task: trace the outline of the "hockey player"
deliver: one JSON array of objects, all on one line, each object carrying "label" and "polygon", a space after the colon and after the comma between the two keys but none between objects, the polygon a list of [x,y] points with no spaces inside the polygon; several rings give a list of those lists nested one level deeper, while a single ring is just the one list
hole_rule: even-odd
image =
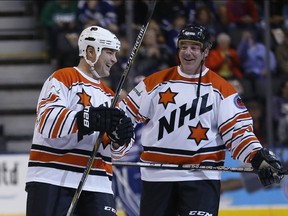
[{"label": "hockey player", "polygon": [[94,162],[75,210],[76,215],[101,215],[105,216],[116,215],[116,209],[111,185],[112,175],[112,158],[121,158],[126,154],[133,142],[133,126],[130,118],[126,116],[124,112],[116,108],[109,108],[114,94],[100,79],[109,76],[111,67],[117,62],[116,54],[120,49],[120,43],[117,37],[109,31],[97,26],[92,26],[83,30],[78,40],[80,61],[78,66],[61,69],[54,72],[44,84],[38,100],[37,111],[37,117],[28,167],[26,189],[28,193],[27,200],[27,216],[53,216],[66,215],[73,196],[82,176],[97,138],[100,132],[106,132],[99,148]]},{"label": "hockey player", "polygon": [[[140,158],[142,162],[176,164],[197,164],[205,166],[224,166],[226,148],[230,151],[232,158],[247,163],[251,163],[254,168],[259,171],[259,178],[264,186],[280,182],[282,176],[282,165],[275,155],[262,147],[253,131],[252,119],[241,99],[234,88],[225,80],[205,66],[205,60],[211,47],[210,36],[206,29],[200,26],[194,25],[183,28],[179,34],[177,42],[179,65],[155,73],[147,77],[136,86],[119,105],[132,118],[132,122],[136,124],[140,122],[144,123],[141,141],[144,149]],[[182,170],[160,169],[141,167],[142,190],[140,208],[140,216],[146,216],[209,215],[218,216],[220,193],[220,172],[203,170]]]}]

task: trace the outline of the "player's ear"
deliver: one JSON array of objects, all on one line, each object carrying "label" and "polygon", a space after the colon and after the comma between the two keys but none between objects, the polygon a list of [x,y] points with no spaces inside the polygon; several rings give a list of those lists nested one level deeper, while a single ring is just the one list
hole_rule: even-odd
[{"label": "player's ear", "polygon": [[202,60],[205,60],[209,53],[209,48],[206,48],[202,53]]},{"label": "player's ear", "polygon": [[95,51],[93,47],[92,46],[88,46],[86,51],[87,53],[87,57],[90,61],[95,55]]}]

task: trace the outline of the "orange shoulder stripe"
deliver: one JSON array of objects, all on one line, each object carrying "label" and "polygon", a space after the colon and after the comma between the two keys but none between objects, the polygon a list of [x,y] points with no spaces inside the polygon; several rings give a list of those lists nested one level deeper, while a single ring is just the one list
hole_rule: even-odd
[{"label": "orange shoulder stripe", "polygon": [[[177,70],[177,66],[174,66],[161,71],[155,73],[151,75],[144,79],[144,82],[146,86],[146,90],[148,93],[153,90],[156,86],[166,81],[175,80],[184,80],[186,79],[182,77],[178,74]],[[188,79],[187,80],[191,80],[189,79]]]},{"label": "orange shoulder stripe", "polygon": [[79,73],[76,69],[72,67],[67,67],[69,68],[63,68],[58,70],[53,74],[53,78],[57,79],[58,81],[62,83],[68,88],[70,88],[72,84],[80,82],[84,82],[93,86],[97,86],[102,89],[107,93],[112,95],[113,97],[114,93],[110,88],[109,88],[101,81],[99,84],[95,82],[91,82],[91,81],[87,79]]},{"label": "orange shoulder stripe", "polygon": [[235,93],[237,93],[233,86],[227,81],[223,78],[214,72],[210,70],[208,70],[208,72],[202,77],[201,82],[206,84],[211,83],[213,87],[214,88],[218,90],[223,96],[225,98]]}]

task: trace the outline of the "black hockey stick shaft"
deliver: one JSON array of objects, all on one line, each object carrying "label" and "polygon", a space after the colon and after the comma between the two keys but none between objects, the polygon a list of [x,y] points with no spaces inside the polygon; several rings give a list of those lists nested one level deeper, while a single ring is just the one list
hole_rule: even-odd
[{"label": "black hockey stick shaft", "polygon": [[254,169],[252,168],[236,168],[220,166],[215,167],[211,166],[205,166],[193,164],[173,164],[157,163],[137,162],[128,162],[114,161],[113,164],[115,166],[134,166],[150,168],[170,169],[183,170],[202,170],[221,171],[240,172],[247,172],[254,173]]},{"label": "black hockey stick shaft", "polygon": [[[157,163],[137,162],[130,162],[114,161],[113,164],[115,166],[133,166],[151,168],[169,169],[184,170],[203,170],[218,171],[233,172],[256,173],[258,172],[252,168],[253,167],[247,168],[241,168],[231,167],[219,166],[215,167],[211,166],[205,166],[193,164],[171,164]],[[288,175],[288,174],[287,170],[282,173],[279,173],[283,175]]]},{"label": "black hockey stick shaft", "polygon": [[[114,97],[112,102],[111,107],[115,107],[120,96],[122,89],[127,77],[135,58],[143,39],[146,31],[148,27],[156,5],[156,0],[150,0],[149,3],[147,16],[146,23],[143,24],[136,39],[135,43],[125,68],[123,72],[117,88],[115,92],[115,97]],[[95,158],[104,135],[105,134],[101,132],[98,137],[95,144],[94,145],[93,150],[90,156],[84,171],[81,179],[73,197],[70,206],[66,215],[67,216],[72,216],[84,186],[94,162]]]}]

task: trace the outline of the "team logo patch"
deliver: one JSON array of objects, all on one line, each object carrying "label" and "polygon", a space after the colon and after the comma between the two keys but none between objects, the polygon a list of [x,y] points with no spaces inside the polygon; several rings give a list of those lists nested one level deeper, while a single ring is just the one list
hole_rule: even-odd
[{"label": "team logo patch", "polygon": [[240,109],[245,109],[246,108],[245,105],[239,95],[236,95],[234,99],[234,103],[236,106],[237,107]]}]

